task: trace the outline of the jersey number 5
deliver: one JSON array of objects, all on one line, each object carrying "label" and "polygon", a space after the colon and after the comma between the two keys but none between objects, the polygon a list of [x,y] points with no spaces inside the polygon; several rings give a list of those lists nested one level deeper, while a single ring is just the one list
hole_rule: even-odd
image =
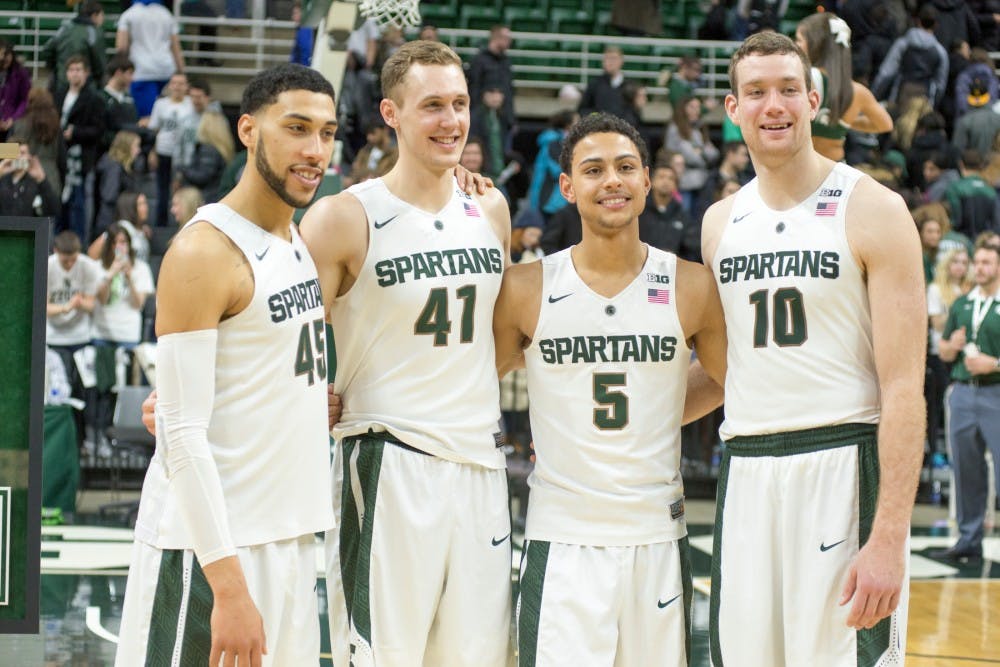
[{"label": "jersey number 5", "polygon": [[758,290],[748,297],[755,310],[754,331],[754,348],[767,347],[768,328],[770,320],[773,340],[780,347],[801,346],[807,338],[807,327],[802,293],[798,289],[789,287],[775,290],[771,302],[771,317],[768,316],[769,290]]},{"label": "jersey number 5", "polygon": [[313,385],[316,380],[316,374],[321,382],[325,380],[327,376],[325,342],[325,325],[324,320],[318,319],[302,325],[295,361],[295,376],[308,375],[308,385]]},{"label": "jersey number 5", "polygon": [[593,420],[596,427],[601,430],[620,430],[628,424],[628,396],[622,392],[609,390],[610,387],[624,387],[627,383],[626,373],[594,373],[593,378],[593,394],[595,403],[600,407],[595,407],[593,411]]},{"label": "jersey number 5", "polygon": [[[434,288],[430,292],[426,303],[414,324],[414,335],[433,335],[433,346],[443,346],[447,345],[452,326],[449,316],[449,301],[447,288]],[[476,292],[476,285],[466,285],[455,290],[456,297],[462,301],[460,343],[469,343],[473,341]]]}]

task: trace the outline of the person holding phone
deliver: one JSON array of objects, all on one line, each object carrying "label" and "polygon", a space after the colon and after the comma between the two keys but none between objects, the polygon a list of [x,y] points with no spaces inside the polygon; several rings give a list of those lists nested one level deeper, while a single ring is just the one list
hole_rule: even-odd
[{"label": "person holding phone", "polygon": [[42,216],[55,216],[61,208],[59,197],[49,182],[38,158],[30,153],[27,137],[12,137],[12,143],[19,143],[19,158],[0,160],[0,215],[29,217]]}]

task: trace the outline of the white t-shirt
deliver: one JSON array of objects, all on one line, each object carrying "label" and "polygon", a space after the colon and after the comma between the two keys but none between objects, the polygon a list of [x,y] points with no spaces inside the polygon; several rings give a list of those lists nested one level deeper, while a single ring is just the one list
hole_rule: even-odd
[{"label": "white t-shirt", "polygon": [[135,3],[120,16],[117,29],[129,33],[129,57],[135,66],[134,79],[138,81],[164,81],[169,79],[177,68],[171,51],[171,37],[179,32],[178,25],[170,11],[163,6],[155,3],[147,5]]},{"label": "white t-shirt", "polygon": [[174,157],[179,147],[179,141],[187,116],[195,114],[194,106],[188,97],[177,103],[168,97],[161,97],[156,100],[153,106],[150,117],[149,128],[157,131],[155,146],[156,154]]},{"label": "white t-shirt", "polygon": [[[100,266],[93,260],[81,253],[68,273],[63,268],[56,253],[49,257],[48,266],[47,298],[50,303],[63,304],[68,303],[75,294],[94,295],[100,278]],[[46,342],[50,345],[81,345],[89,343],[91,339],[91,314],[80,309],[75,309],[69,312],[47,317]]]},{"label": "white t-shirt", "polygon": [[[120,273],[111,280],[108,304],[101,304],[99,298],[93,314],[93,338],[122,343],[137,343],[141,340],[142,318],[142,310],[134,307],[130,299],[133,290],[150,295],[154,292],[153,277],[149,266],[146,262],[136,259],[131,272],[131,286]],[[106,280],[109,272],[103,269],[102,280]]]}]

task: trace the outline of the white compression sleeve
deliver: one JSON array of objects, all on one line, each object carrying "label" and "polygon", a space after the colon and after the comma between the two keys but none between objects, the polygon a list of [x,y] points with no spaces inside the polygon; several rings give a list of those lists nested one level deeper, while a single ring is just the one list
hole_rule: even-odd
[{"label": "white compression sleeve", "polygon": [[178,496],[182,518],[191,538],[195,554],[202,566],[224,557],[235,555],[236,551],[230,531],[221,482],[207,439],[207,431],[214,401],[214,373],[218,332],[213,329],[169,334],[159,338],[157,344],[157,394],[156,417],[158,438],[157,447],[164,451],[167,473]]}]

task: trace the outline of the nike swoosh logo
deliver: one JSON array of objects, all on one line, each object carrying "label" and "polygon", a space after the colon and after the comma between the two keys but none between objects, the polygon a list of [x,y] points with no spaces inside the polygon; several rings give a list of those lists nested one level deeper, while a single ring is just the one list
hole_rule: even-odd
[{"label": "nike swoosh logo", "polygon": [[821,542],[820,551],[825,552],[833,548],[846,541],[846,539],[834,543],[829,545],[825,545],[825,544]]},{"label": "nike swoosh logo", "polygon": [[380,222],[376,221],[374,224],[374,229],[380,229],[384,227],[394,220],[398,215],[398,214]]},{"label": "nike swoosh logo", "polygon": [[567,294],[559,297],[555,297],[551,295],[550,295],[548,299],[549,303],[555,303],[572,295],[574,293],[569,293]]},{"label": "nike swoosh logo", "polygon": [[737,217],[734,217],[732,222],[734,223],[738,223],[739,222],[750,214],[749,212]]},{"label": "nike swoosh logo", "polygon": [[497,546],[501,544],[505,541],[510,537],[510,533],[508,533],[508,534],[498,540],[498,539],[494,537],[491,541],[493,546]]},{"label": "nike swoosh logo", "polygon": [[262,252],[258,253],[255,252],[255,256],[259,261],[263,259],[268,252],[270,248],[270,246],[266,247]]},{"label": "nike swoosh logo", "polygon": [[662,609],[668,606],[680,597],[680,595],[678,595],[665,602],[663,602],[658,600],[657,603],[658,608]]}]

